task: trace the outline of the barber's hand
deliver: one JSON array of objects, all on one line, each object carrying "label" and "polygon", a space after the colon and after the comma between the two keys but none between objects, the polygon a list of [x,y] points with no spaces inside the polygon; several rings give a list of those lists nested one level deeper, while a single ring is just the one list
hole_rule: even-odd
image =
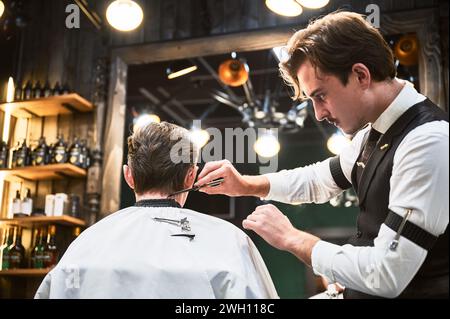
[{"label": "barber's hand", "polygon": [[243,196],[247,194],[248,186],[244,178],[234,167],[228,160],[223,160],[219,161],[207,162],[199,175],[195,186],[200,186],[219,178],[224,178],[224,181],[220,185],[212,187],[204,187],[198,190],[210,194],[222,194],[230,196]]},{"label": "barber's hand", "polygon": [[287,217],[275,206],[271,204],[258,206],[252,214],[248,215],[246,219],[243,222],[243,227],[254,231],[273,247],[283,250],[288,250],[289,242],[288,242],[290,238],[295,238],[298,231],[293,226]]}]

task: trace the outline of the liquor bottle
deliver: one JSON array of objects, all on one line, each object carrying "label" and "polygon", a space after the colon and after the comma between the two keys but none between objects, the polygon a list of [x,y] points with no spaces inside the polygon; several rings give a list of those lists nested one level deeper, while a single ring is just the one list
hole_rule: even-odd
[{"label": "liquor bottle", "polygon": [[12,228],[8,228],[7,232],[5,232],[5,240],[3,245],[2,246],[2,251],[1,268],[2,270],[6,270],[10,268],[9,250],[12,244],[14,239],[13,235],[14,229]]},{"label": "liquor bottle", "polygon": [[15,147],[14,145],[14,148],[12,150],[11,167],[14,168],[16,167],[16,164],[17,152],[20,146],[20,142],[19,141]]},{"label": "liquor bottle", "polygon": [[31,216],[33,209],[33,201],[31,197],[31,191],[28,187],[26,197],[22,200],[21,205],[21,213],[26,216]]},{"label": "liquor bottle", "polygon": [[81,232],[81,228],[80,227],[76,227],[73,229],[73,233],[72,235],[73,239],[71,240],[74,240],[79,236]]},{"label": "liquor bottle", "polygon": [[43,97],[48,97],[52,96],[52,90],[50,86],[50,84],[48,80],[48,78],[45,83],[42,92],[43,90]]},{"label": "liquor bottle", "polygon": [[70,88],[68,84],[66,83],[64,83],[61,90],[61,94],[64,95],[70,94]]},{"label": "liquor bottle", "polygon": [[21,147],[17,150],[16,157],[16,167],[22,167],[29,166],[31,163],[31,157],[30,150],[26,143],[26,140],[24,140]]},{"label": "liquor bottle", "polygon": [[80,167],[82,167],[83,163],[83,159],[81,151],[81,146],[77,137],[75,137],[74,141],[69,150],[69,161],[70,163]]},{"label": "liquor bottle", "polygon": [[58,261],[58,252],[56,244],[55,236],[56,232],[56,226],[50,224],[47,237],[47,241],[44,247],[43,254],[43,264],[44,268],[47,268],[55,266]]},{"label": "liquor bottle", "polygon": [[60,86],[59,82],[56,82],[56,83],[52,91],[52,95],[55,96],[60,96],[62,94],[62,90]]},{"label": "liquor bottle", "polygon": [[49,163],[49,149],[46,143],[45,138],[46,137],[40,137],[38,144],[38,146],[33,150],[32,155],[32,165],[38,166],[41,165],[45,165]]},{"label": "liquor bottle", "polygon": [[20,84],[19,82],[15,88],[14,97],[14,101],[21,101],[23,98],[23,90],[21,82]]},{"label": "liquor bottle", "polygon": [[54,163],[66,163],[68,158],[67,151],[67,145],[63,139],[63,135],[59,135],[57,141],[54,145],[52,149],[52,158],[51,162]]},{"label": "liquor bottle", "polygon": [[15,234],[14,244],[12,246],[9,251],[9,267],[10,269],[21,268],[25,268],[25,249],[23,245],[22,244],[22,228],[20,227],[16,227],[14,232]]},{"label": "liquor bottle", "polygon": [[4,141],[3,140],[0,144],[0,168],[8,168],[8,164],[9,150],[7,143]]},{"label": "liquor bottle", "polygon": [[44,229],[40,228],[38,231],[34,246],[31,252],[31,267],[33,268],[40,269],[44,268],[43,260],[44,242]]},{"label": "liquor bottle", "polygon": [[24,85],[22,96],[23,96],[23,100],[28,100],[32,98],[32,85],[30,80],[29,79],[26,83],[25,87]]},{"label": "liquor bottle", "polygon": [[34,86],[32,91],[32,98],[33,98],[37,99],[42,97],[43,95],[43,91],[41,85],[39,81],[37,81]]},{"label": "liquor bottle", "polygon": [[82,140],[81,143],[81,155],[82,161],[81,159],[82,164],[82,168],[86,169],[90,167],[90,160],[91,162],[90,152],[89,148],[87,146],[87,142],[86,140]]},{"label": "liquor bottle", "polygon": [[21,204],[21,200],[20,191],[18,190],[16,190],[16,195],[12,202],[12,211],[13,217],[25,217],[21,210],[22,208]]}]

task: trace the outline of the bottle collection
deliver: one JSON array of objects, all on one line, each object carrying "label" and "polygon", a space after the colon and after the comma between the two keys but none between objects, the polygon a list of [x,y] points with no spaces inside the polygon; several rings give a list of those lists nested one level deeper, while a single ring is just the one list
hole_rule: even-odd
[{"label": "bottle collection", "polygon": [[30,79],[24,85],[18,84],[15,89],[14,100],[16,101],[20,101],[57,96],[63,95],[71,93],[70,87],[66,84],[61,86],[59,82],[56,82],[52,88],[48,80],[47,80],[43,86],[40,81],[36,81],[33,85]]},{"label": "bottle collection", "polygon": [[81,140],[75,137],[73,142],[68,148],[68,145],[64,139],[63,135],[59,135],[56,142],[50,145],[47,145],[45,137],[41,137],[33,149],[27,144],[25,139],[20,146],[20,142],[12,150],[11,162],[9,166],[9,150],[8,146],[4,141],[0,145],[0,168],[15,168],[29,166],[35,166],[51,164],[70,163],[79,167],[86,169],[90,166],[90,150],[87,146],[87,140]]},{"label": "bottle collection", "polygon": [[[50,225],[47,227],[34,228],[30,248],[26,250],[22,242],[22,234],[23,228],[19,226],[13,226],[4,229],[0,249],[1,270],[28,268],[40,269],[53,267],[57,264],[59,257],[59,248],[56,239],[56,225]],[[72,241],[79,235],[81,231],[80,227],[74,227],[72,235]]]}]

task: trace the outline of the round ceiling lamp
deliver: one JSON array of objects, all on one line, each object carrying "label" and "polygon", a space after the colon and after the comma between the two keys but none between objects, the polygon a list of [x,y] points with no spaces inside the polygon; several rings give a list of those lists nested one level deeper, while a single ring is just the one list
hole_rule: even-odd
[{"label": "round ceiling lamp", "polygon": [[210,138],[210,137],[209,133],[205,130],[198,128],[192,128],[190,132],[190,135],[193,142],[200,148],[201,148],[207,144]]},{"label": "round ceiling lamp", "polygon": [[266,0],[265,3],[268,8],[272,11],[280,15],[286,16],[289,17],[294,17],[299,15],[302,14],[303,10],[301,6],[295,1],[293,0]]},{"label": "round ceiling lamp", "polygon": [[108,21],[111,26],[120,31],[125,31],[123,32],[131,31],[135,29],[142,23],[143,17],[143,11],[141,7],[135,2],[131,0],[114,0],[108,7],[106,12],[106,16]]},{"label": "round ceiling lamp", "polygon": [[321,8],[325,6],[329,3],[329,0],[296,0],[298,3],[304,7],[312,9],[317,9]]},{"label": "round ceiling lamp", "polygon": [[401,64],[405,66],[410,66],[418,64],[418,42],[417,38],[415,34],[407,34],[409,35],[402,36],[397,42],[394,48],[395,55]]},{"label": "round ceiling lamp", "polygon": [[254,145],[254,149],[256,153],[260,156],[267,158],[270,158],[278,154],[280,150],[280,146],[279,142],[277,138],[272,132],[273,131],[267,131],[267,132],[259,137],[256,141]]},{"label": "round ceiling lamp", "polygon": [[3,1],[0,0],[0,18],[1,18],[5,10],[5,6],[3,2]]},{"label": "round ceiling lamp", "polygon": [[133,127],[133,131],[135,131],[139,128],[143,127],[151,123],[160,123],[160,121],[161,121],[159,116],[155,114],[143,114],[136,119]]},{"label": "round ceiling lamp", "polygon": [[221,63],[218,71],[220,80],[225,84],[233,87],[237,87],[243,85],[248,80],[249,76],[249,69],[247,64],[237,59],[230,59]]}]

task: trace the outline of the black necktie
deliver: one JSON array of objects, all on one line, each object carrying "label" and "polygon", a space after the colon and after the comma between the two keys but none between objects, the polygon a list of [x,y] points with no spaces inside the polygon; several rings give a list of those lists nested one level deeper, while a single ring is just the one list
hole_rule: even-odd
[{"label": "black necktie", "polygon": [[379,139],[381,135],[381,133],[376,130],[372,128],[370,131],[368,138],[365,145],[360,159],[359,162],[361,162],[365,165],[366,165],[368,160],[373,152]]},{"label": "black necktie", "polygon": [[354,185],[356,190],[360,182],[360,179],[369,159],[374,150],[381,135],[381,133],[376,130],[372,128],[369,133],[366,143],[363,148],[363,150],[357,161],[357,167],[356,171],[357,185]]}]

